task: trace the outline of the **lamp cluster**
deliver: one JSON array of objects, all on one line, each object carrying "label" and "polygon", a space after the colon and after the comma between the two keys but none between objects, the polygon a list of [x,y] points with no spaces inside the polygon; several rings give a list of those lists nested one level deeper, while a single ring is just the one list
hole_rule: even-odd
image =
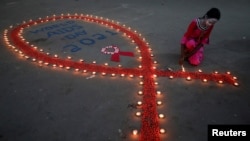
[{"label": "lamp cluster", "polygon": [[[79,14],[62,14],[58,16],[54,15],[49,17],[43,18],[33,21],[34,20],[25,21],[21,24],[15,27],[12,26],[8,29],[4,30],[4,39],[7,46],[12,49],[20,55],[20,57],[30,60],[39,64],[39,66],[50,66],[53,68],[59,68],[68,70],[72,69],[77,72],[87,73],[88,72],[94,75],[100,74],[102,76],[108,76],[114,77],[118,76],[123,77],[127,76],[128,78],[138,77],[142,80],[139,83],[141,90],[137,94],[143,97],[136,103],[140,110],[135,112],[135,116],[141,118],[141,125],[140,129],[134,129],[131,134],[136,136],[139,135],[139,140],[143,141],[148,140],[160,141],[161,139],[160,135],[166,133],[165,129],[160,127],[159,120],[162,120],[167,117],[162,113],[157,113],[157,107],[164,105],[159,96],[163,94],[155,87],[160,84],[157,81],[157,77],[169,77],[170,79],[177,78],[184,78],[188,81],[195,79],[200,79],[204,82],[211,81],[216,81],[221,84],[226,83],[233,84],[234,86],[238,86],[237,78],[229,72],[225,74],[219,74],[217,71],[211,74],[206,74],[199,70],[198,72],[172,71],[157,70],[157,66],[158,62],[153,60],[154,55],[146,39],[137,31],[133,30],[125,25],[115,21],[101,17],[90,15]],[[78,61],[73,60],[71,56],[62,59],[58,54],[52,54],[32,44],[23,37],[24,29],[43,23],[52,22],[59,20],[66,20],[71,19],[94,23],[107,27],[122,33],[127,38],[131,41],[131,43],[136,45],[135,48],[139,55],[138,60],[141,62],[138,68],[124,68],[120,65],[117,67],[112,67],[105,63],[101,65],[96,62],[95,60],[91,62],[86,62],[82,58]]]}]

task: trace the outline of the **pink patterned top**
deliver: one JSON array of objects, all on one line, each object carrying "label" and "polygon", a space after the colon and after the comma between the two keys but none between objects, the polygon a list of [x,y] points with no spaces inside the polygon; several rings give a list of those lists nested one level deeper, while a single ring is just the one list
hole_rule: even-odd
[{"label": "pink patterned top", "polygon": [[194,41],[198,43],[196,44],[202,43],[203,45],[205,44],[209,44],[209,37],[211,32],[213,28],[213,25],[209,27],[205,27],[201,26],[201,19],[199,18],[197,18],[193,20],[192,21],[189,25],[187,30],[181,40],[181,44],[184,44],[191,39],[196,40]]}]

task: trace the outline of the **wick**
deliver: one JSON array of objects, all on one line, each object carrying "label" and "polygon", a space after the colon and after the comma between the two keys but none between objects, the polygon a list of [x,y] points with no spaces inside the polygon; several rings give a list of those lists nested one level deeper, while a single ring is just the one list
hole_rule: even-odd
[{"label": "wick", "polygon": [[185,69],[183,65],[180,67],[182,68],[182,72],[185,72]]}]

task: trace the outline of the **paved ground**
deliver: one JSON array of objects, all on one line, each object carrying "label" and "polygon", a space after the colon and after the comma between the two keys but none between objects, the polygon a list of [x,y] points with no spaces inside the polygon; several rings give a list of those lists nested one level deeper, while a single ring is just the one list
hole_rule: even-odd
[{"label": "paved ground", "polygon": [[[222,13],[221,21],[217,23],[211,37],[211,44],[206,47],[204,62],[198,67],[193,67],[186,64],[187,70],[192,71],[199,69],[209,73],[215,70],[222,72],[230,71],[239,78],[240,87],[235,87],[227,84],[221,85],[211,82],[204,84],[198,80],[189,82],[183,79],[157,78],[159,83],[158,89],[164,94],[160,98],[165,104],[157,110],[167,116],[159,125],[167,130],[167,134],[162,136],[162,140],[173,141],[205,141],[207,137],[207,124],[250,124],[250,94],[249,58],[250,33],[249,2],[245,0],[232,1],[228,0],[215,1],[193,0],[187,2],[183,0],[172,2],[168,0],[157,0],[153,2],[149,0],[108,0],[104,1],[96,0],[62,0],[58,2],[47,0],[26,0],[18,1],[1,0],[0,5],[0,28],[2,32],[11,25],[19,24],[24,20],[35,19],[49,15],[65,13],[83,13],[106,17],[121,22],[142,33],[151,45],[160,69],[172,68],[178,70],[179,41],[189,22],[194,18],[203,15],[209,8],[214,6],[220,8]],[[136,140],[130,133],[132,129],[140,129],[140,120],[134,116],[135,110],[132,105],[142,98],[136,95],[141,88],[138,84],[141,79],[137,78],[103,77],[99,75],[91,79],[85,79],[92,74],[80,74],[69,71],[54,70],[50,68],[42,68],[35,65],[31,62],[20,59],[1,42],[0,55],[0,140],[7,141],[87,141],[109,141]],[[136,67],[139,62],[128,57],[122,57],[120,63],[111,62],[108,56],[100,55],[100,48],[114,43],[122,47],[126,46],[124,50],[134,51],[131,44],[126,41],[120,34],[112,35],[107,32],[105,28],[85,23],[75,23],[83,26],[88,33],[88,37],[96,33],[105,34],[107,38],[101,41],[97,41],[89,46],[82,46],[75,40],[66,40],[62,42],[57,41],[57,36],[45,41],[38,36],[45,34],[39,34],[35,36],[27,31],[27,38],[53,52],[58,52],[59,55],[70,55],[74,58],[84,58],[90,61],[95,60],[99,63],[109,62],[111,66],[120,64],[126,67]],[[82,47],[81,52],[71,52],[62,48],[70,43]]]}]

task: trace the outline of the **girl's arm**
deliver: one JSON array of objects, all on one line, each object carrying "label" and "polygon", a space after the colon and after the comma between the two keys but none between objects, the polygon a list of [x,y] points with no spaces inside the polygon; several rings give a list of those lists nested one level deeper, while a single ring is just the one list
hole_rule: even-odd
[{"label": "girl's arm", "polygon": [[192,38],[192,35],[197,27],[196,22],[194,19],[189,25],[184,35],[181,40],[181,44],[186,44],[187,41],[191,38]]},{"label": "girl's arm", "polygon": [[189,58],[190,57],[198,51],[204,44],[208,44],[209,40],[209,37],[213,28],[213,25],[209,30],[209,31],[205,33],[205,37],[204,35],[202,42],[201,40],[201,44],[200,42],[192,51],[187,54],[184,54],[186,55],[184,56]]},{"label": "girl's arm", "polygon": [[187,30],[184,35],[181,41],[181,54],[179,60],[179,64],[182,65],[186,57],[186,54],[187,52],[185,48],[185,43],[187,42],[188,38],[190,38],[193,32],[197,27],[196,26],[196,22],[194,19],[188,26]]},{"label": "girl's arm", "polygon": [[183,63],[185,59],[190,57],[198,51],[203,45],[204,44],[198,44],[191,52],[187,52],[185,48],[185,45],[181,44],[181,55],[179,59],[179,65],[183,65]]},{"label": "girl's arm", "polygon": [[183,44],[181,44],[181,54],[179,60],[179,65],[183,65],[183,63],[186,57],[185,58],[186,54],[185,45]]},{"label": "girl's arm", "polygon": [[185,54],[185,57],[189,58],[190,57],[196,53],[203,45],[204,44],[199,44],[190,52]]}]

